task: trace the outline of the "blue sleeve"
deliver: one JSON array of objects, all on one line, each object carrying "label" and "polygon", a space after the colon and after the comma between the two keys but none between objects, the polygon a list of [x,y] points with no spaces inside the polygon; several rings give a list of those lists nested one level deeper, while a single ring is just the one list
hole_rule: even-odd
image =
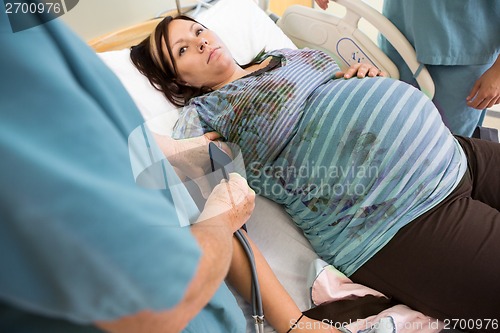
[{"label": "blue sleeve", "polygon": [[180,110],[179,117],[174,127],[172,137],[175,139],[181,139],[194,137],[204,135],[205,131],[201,122],[200,116],[195,104],[189,104],[184,107]]},{"label": "blue sleeve", "polygon": [[147,309],[169,309],[180,300],[193,276],[200,256],[199,249],[188,228],[181,228],[176,208],[162,191],[140,188],[134,181],[127,146],[128,134],[143,121],[134,104],[117,79],[78,38],[54,21],[16,34],[11,31],[5,13],[0,13],[0,64],[1,68],[0,89],[2,104],[0,127],[0,259],[3,268],[0,277],[0,301],[33,313],[84,323],[115,318]]}]

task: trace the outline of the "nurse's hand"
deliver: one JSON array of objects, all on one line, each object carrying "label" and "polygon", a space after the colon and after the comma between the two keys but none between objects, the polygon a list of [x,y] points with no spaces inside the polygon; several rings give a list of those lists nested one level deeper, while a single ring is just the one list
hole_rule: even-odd
[{"label": "nurse's hand", "polygon": [[348,68],[345,72],[342,71],[335,74],[335,78],[342,78],[348,79],[354,77],[362,78],[367,77],[373,77],[380,76],[385,77],[388,75],[384,72],[383,72],[373,65],[365,63],[355,63]]},{"label": "nurse's hand", "polygon": [[255,193],[248,185],[246,179],[236,173],[231,173],[228,180],[222,180],[213,190],[209,197],[201,214],[198,219],[198,221],[208,220],[217,217],[218,220],[225,220],[233,233],[239,229],[247,222],[251,215],[255,206]]},{"label": "nurse's hand", "polygon": [[500,103],[500,55],[499,57],[491,68],[490,68],[476,81],[469,95],[466,99],[468,106],[474,108],[481,110],[492,107],[492,106]]},{"label": "nurse's hand", "polygon": [[329,0],[315,0],[316,3],[321,9],[326,10],[328,8],[328,4]]}]

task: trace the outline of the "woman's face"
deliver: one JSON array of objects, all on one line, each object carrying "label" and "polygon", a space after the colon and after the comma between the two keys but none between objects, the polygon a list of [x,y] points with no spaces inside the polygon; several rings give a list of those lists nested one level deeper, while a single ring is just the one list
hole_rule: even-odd
[{"label": "woman's face", "polygon": [[[205,28],[200,23],[179,19],[170,22],[168,26],[168,37],[174,61],[176,65],[176,71],[180,80],[193,87],[208,87],[213,88],[222,83],[234,73],[236,64],[227,48],[215,33]],[[168,57],[168,51],[163,44],[163,53]],[[170,66],[172,66],[171,59],[166,59]]]}]

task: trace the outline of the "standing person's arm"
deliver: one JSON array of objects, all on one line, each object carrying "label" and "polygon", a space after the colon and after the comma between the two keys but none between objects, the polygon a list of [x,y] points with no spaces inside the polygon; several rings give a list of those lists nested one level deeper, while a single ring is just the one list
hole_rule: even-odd
[{"label": "standing person's arm", "polygon": [[469,95],[466,99],[468,106],[481,110],[492,107],[492,106],[500,103],[500,54],[494,63],[475,83]]}]

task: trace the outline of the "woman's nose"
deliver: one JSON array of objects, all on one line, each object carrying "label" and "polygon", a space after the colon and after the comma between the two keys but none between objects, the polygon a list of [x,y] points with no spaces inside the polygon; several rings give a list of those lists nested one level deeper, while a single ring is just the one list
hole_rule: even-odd
[{"label": "woman's nose", "polygon": [[206,38],[201,38],[200,42],[199,49],[200,52],[204,50],[204,49],[208,44],[208,40],[204,39]]}]

